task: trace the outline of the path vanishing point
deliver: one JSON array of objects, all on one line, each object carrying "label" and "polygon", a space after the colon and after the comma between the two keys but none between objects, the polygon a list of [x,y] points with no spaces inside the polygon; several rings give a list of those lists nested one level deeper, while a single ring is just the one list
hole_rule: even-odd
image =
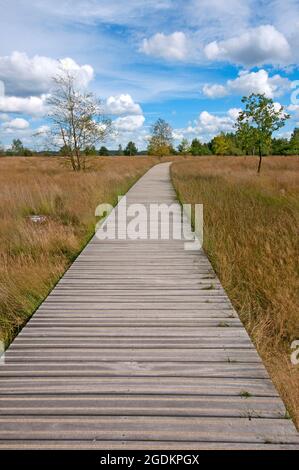
[{"label": "path vanishing point", "polygon": [[[250,449],[299,449],[299,435],[291,420],[287,419],[284,405],[270,379],[263,364],[203,251],[185,251],[183,240],[157,241],[100,241],[94,237],[56,286],[6,352],[5,364],[0,366],[0,449]],[[127,193],[127,203],[172,203],[177,199],[169,175],[169,163],[155,165]]]}]

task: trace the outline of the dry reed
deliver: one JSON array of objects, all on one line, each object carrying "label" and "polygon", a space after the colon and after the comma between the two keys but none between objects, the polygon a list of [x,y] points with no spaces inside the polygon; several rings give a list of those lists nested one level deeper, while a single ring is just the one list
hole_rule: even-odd
[{"label": "dry reed", "polygon": [[204,203],[204,248],[213,266],[265,363],[271,376],[297,425],[299,425],[299,366],[292,365],[290,358],[292,341],[299,338],[299,289],[298,240],[299,218],[299,161],[297,157],[270,157],[264,159],[261,176],[256,175],[256,159],[251,157],[199,157],[172,164],[172,178],[181,202]]}]

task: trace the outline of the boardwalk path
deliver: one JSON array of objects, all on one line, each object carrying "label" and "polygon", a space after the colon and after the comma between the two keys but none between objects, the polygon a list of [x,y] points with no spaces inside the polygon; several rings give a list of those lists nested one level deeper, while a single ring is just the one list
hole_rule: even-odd
[{"label": "boardwalk path", "polygon": [[[185,251],[183,241],[109,241],[101,242],[94,238],[85,249],[13,343],[6,354],[6,365],[0,367],[0,448],[134,448],[154,449],[268,448],[299,448],[298,434],[290,420],[284,418],[285,409],[272,384],[262,363],[214,273],[204,253]],[[128,193],[128,202],[174,202],[175,194],[170,181],[168,163],[152,168]]]}]

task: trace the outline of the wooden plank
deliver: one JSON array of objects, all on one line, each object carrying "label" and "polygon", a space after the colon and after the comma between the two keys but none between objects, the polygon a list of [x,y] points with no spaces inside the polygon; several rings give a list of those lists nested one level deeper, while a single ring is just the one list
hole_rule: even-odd
[{"label": "wooden plank", "polygon": [[147,394],[150,390],[152,394],[171,394],[175,395],[180,394],[192,395],[196,394],[201,395],[241,396],[246,393],[251,395],[263,397],[273,397],[278,396],[270,379],[217,378],[211,377],[184,377],[183,381],[180,377],[166,377],[160,376],[158,381],[156,377],[141,377],[137,376],[117,377],[52,377],[36,377],[33,383],[32,378],[22,377],[1,377],[1,394],[6,393],[23,394],[32,392],[37,393],[76,393],[80,394],[84,393],[113,394]]},{"label": "wooden plank", "polygon": [[105,348],[98,348],[97,350],[86,348],[82,349],[78,348],[71,350],[65,349],[62,354],[61,350],[57,349],[51,350],[30,351],[7,350],[5,358],[6,362],[24,362],[26,363],[30,361],[37,362],[54,360],[65,363],[72,361],[78,362],[95,361],[100,362],[112,360],[128,360],[139,361],[144,360],[151,361],[200,362],[223,362],[252,363],[260,364],[260,359],[256,352],[253,348],[247,349],[237,349],[224,348],[214,349],[210,348],[206,349],[195,349],[159,348],[147,349],[149,348],[122,348],[118,347],[113,349]]},{"label": "wooden plank", "polygon": [[19,337],[19,339],[47,336],[48,337],[61,335],[66,337],[71,335],[74,338],[87,336],[87,338],[98,337],[130,337],[137,338],[152,337],[156,338],[161,337],[179,337],[183,338],[186,337],[201,338],[206,339],[211,338],[211,342],[216,338],[223,339],[228,338],[232,340],[234,338],[243,338],[249,345],[251,343],[245,329],[232,330],[231,328],[213,327],[199,328],[194,330],[194,327],[174,327],[170,328],[157,326],[151,327],[120,327],[101,327],[95,328],[87,326],[83,327],[60,327],[55,325],[51,328],[26,328]]},{"label": "wooden plank", "polygon": [[47,376],[60,377],[70,376],[75,377],[98,376],[151,376],[156,377],[160,376],[197,377],[251,378],[268,378],[267,372],[261,364],[241,363],[202,363],[198,362],[186,363],[171,361],[173,362],[119,361],[115,361],[95,363],[90,362],[65,364],[48,362],[40,364],[33,363],[21,364],[23,363],[8,364],[4,367],[0,365],[0,377],[20,376],[21,377]]},{"label": "wooden plank", "polygon": [[2,424],[6,429],[0,428],[0,439],[13,439],[17,440],[28,439],[75,439],[82,438],[90,440],[119,440],[182,441],[216,442],[255,443],[266,444],[266,442],[284,444],[299,444],[299,438],[295,428],[291,432],[288,420],[281,419],[233,418],[209,418],[203,419],[196,417],[169,417],[127,416],[81,417],[78,421],[76,417],[65,416],[61,417],[42,417],[30,416],[30,428],[28,424],[28,417],[1,417]]},{"label": "wooden plank", "polygon": [[[139,316],[132,314],[127,317],[125,315],[109,315],[105,316],[99,313],[93,316],[88,315],[76,316],[72,319],[70,314],[57,314],[44,314],[36,315],[28,326],[28,329],[37,328],[51,328],[55,325],[57,327],[65,326],[66,327],[71,327],[75,326],[79,327],[92,326],[96,327],[105,326],[121,326],[124,324],[127,326],[146,326],[148,325],[166,327],[173,326],[182,326],[214,327],[242,327],[240,320],[236,318],[230,318],[229,316],[220,314],[214,317],[196,316],[192,315],[184,317],[179,316],[151,316],[149,315],[145,316],[141,315]],[[223,317],[227,320],[223,323]]]},{"label": "wooden plank", "polygon": [[68,415],[75,416],[79,415],[90,416],[117,416],[121,414],[127,416],[187,416],[216,417],[283,418],[285,410],[279,398],[265,397],[251,397],[247,398],[237,397],[190,396],[186,395],[177,396],[169,395],[165,396],[161,395],[136,395],[132,396],[126,395],[79,395],[71,395],[44,395],[0,396],[0,415],[7,416],[12,415],[48,415],[63,416]]},{"label": "wooden plank", "polygon": [[277,450],[298,450],[298,445],[286,444],[274,444],[268,441],[262,444],[254,443],[216,442],[206,442],[162,441],[151,441],[117,440],[113,441],[109,440],[84,440],[80,439],[70,440],[66,439],[60,440],[41,440],[35,439],[31,441],[25,439],[19,440],[0,441],[0,449],[11,450],[72,450],[117,450],[115,451],[124,450],[194,450]]}]

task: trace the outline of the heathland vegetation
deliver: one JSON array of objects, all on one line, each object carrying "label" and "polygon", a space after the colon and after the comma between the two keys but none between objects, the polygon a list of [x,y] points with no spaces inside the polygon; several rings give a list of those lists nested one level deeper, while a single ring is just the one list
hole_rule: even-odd
[{"label": "heathland vegetation", "polygon": [[298,157],[270,157],[265,159],[262,174],[256,175],[256,158],[248,157],[239,158],[229,157],[204,157],[200,159],[190,159],[174,163],[171,168],[172,179],[181,202],[204,204],[204,248],[213,266],[265,363],[273,380],[285,401],[294,420],[299,426],[299,367],[291,364],[291,343],[299,338],[299,289],[298,266],[299,200],[299,166]]}]

